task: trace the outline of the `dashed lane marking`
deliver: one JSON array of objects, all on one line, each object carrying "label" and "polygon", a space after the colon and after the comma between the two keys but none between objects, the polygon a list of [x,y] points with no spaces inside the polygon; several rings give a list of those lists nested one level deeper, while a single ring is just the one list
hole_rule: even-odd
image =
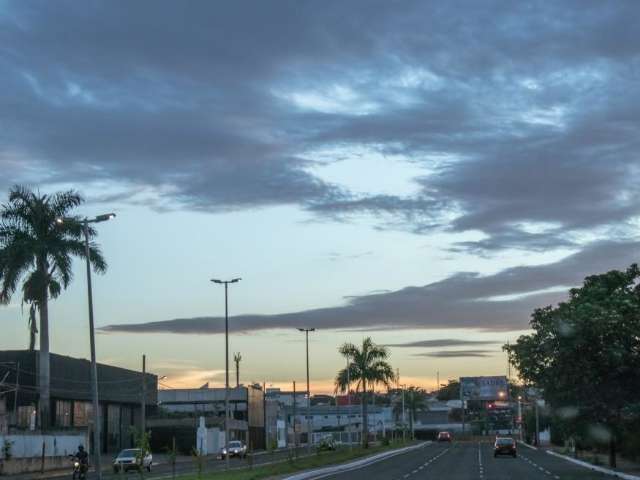
[{"label": "dashed lane marking", "polygon": [[530,465],[534,468],[536,468],[540,471],[551,477],[552,477],[556,480],[560,480],[560,478],[558,475],[554,475],[553,473],[539,465],[525,456],[521,454],[517,457],[524,461]]},{"label": "dashed lane marking", "polygon": [[445,454],[449,451],[449,448],[447,448],[441,452],[437,455],[433,457],[428,460],[423,464],[416,469],[415,469],[408,473],[404,474],[402,478],[406,479],[407,478],[417,473],[427,467],[433,462]]}]

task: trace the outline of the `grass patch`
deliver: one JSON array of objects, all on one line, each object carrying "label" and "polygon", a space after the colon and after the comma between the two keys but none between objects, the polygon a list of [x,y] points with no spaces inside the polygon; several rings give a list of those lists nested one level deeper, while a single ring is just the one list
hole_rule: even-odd
[{"label": "grass patch", "polygon": [[395,442],[385,446],[379,445],[364,449],[362,447],[344,448],[331,452],[320,452],[311,456],[290,460],[285,460],[281,462],[269,465],[257,466],[252,469],[246,468],[208,473],[204,472],[201,476],[194,474],[179,476],[176,480],[257,480],[270,478],[314,468],[347,462],[351,460],[410,445],[412,442]]}]

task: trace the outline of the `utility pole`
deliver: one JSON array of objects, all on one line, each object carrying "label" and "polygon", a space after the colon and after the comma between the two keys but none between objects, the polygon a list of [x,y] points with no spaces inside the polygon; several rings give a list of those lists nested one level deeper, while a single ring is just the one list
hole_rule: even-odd
[{"label": "utility pole", "polygon": [[56,223],[61,224],[68,222],[81,226],[84,233],[87,285],[90,343],[91,367],[90,366],[91,384],[91,388],[93,411],[93,430],[95,471],[98,480],[102,480],[101,459],[101,427],[98,394],[98,381],[96,357],[94,320],[92,290],[91,275],[90,247],[89,240],[90,233],[89,228],[89,224],[98,223],[110,220],[117,216],[113,213],[109,213],[96,216],[92,219],[86,218],[80,221],[75,218],[56,218]]},{"label": "utility pole", "polygon": [[298,330],[305,333],[306,343],[306,354],[307,396],[307,453],[310,454],[311,452],[312,426],[311,414],[310,409],[311,404],[310,395],[309,356],[309,332],[314,332],[316,328],[298,328]]},{"label": "utility pole", "polygon": [[406,429],[405,408],[405,385],[402,385],[402,420],[403,438],[403,442],[407,441],[406,440]]},{"label": "utility pole", "polygon": [[18,423],[18,398],[19,384],[20,362],[17,362],[16,367],[16,378],[14,394],[14,421],[17,427]]},{"label": "utility pole", "polygon": [[242,278],[235,278],[231,280],[224,281],[217,279],[211,279],[212,282],[218,284],[224,284],[225,292],[225,419],[224,423],[225,433],[225,450],[226,452],[225,457],[226,469],[229,469],[230,465],[229,444],[229,338],[228,315],[228,284],[239,282]]},{"label": "utility pole", "polygon": [[440,387],[439,375],[439,371],[437,371],[437,382],[436,395],[440,394],[439,393]]},{"label": "utility pole", "polygon": [[462,433],[464,436],[465,432],[465,400],[463,392],[463,384],[464,383],[460,382],[460,395],[462,411]]},{"label": "utility pole", "polygon": [[296,383],[297,382],[293,381],[293,426],[294,444],[295,454],[297,458],[298,439],[297,439],[296,416],[296,408],[297,404],[296,399]]},{"label": "utility pole", "polygon": [[518,395],[518,419],[519,433],[520,441],[523,441],[523,434],[522,403],[522,397]]},{"label": "utility pole", "polygon": [[535,445],[539,447],[539,410],[538,399],[537,397],[534,399],[535,403],[535,425],[536,429],[535,436]]},{"label": "utility pole", "polygon": [[143,436],[146,431],[146,356],[147,355],[143,354],[142,359],[142,388],[141,411],[141,433]]}]

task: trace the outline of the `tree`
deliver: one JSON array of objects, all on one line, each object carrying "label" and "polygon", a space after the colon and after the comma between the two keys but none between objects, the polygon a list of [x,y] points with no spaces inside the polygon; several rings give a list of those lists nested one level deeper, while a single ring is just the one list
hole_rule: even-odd
[{"label": "tree", "polygon": [[437,399],[441,401],[456,400],[460,400],[460,384],[458,380],[448,380],[449,383],[440,385],[440,388],[437,394]]},{"label": "tree", "polygon": [[376,385],[383,385],[389,388],[395,379],[395,375],[391,366],[387,361],[389,353],[386,347],[375,344],[369,336],[363,340],[361,348],[351,343],[345,343],[339,347],[340,354],[349,360],[348,366],[338,372],[335,381],[336,390],[345,391],[348,387],[347,379],[356,383],[356,390],[361,390],[361,397],[363,417],[362,427],[363,447],[368,449],[368,388],[374,389]]},{"label": "tree", "polygon": [[[40,323],[39,362],[39,407],[41,427],[46,428],[50,425],[49,405],[50,401],[49,344],[49,325],[48,300],[57,298],[73,279],[72,256],[85,258],[85,250],[82,225],[77,222],[56,223],[56,218],[70,217],[73,210],[84,202],[82,197],[74,191],[61,192],[51,195],[41,194],[17,185],[10,190],[8,203],[0,208],[0,302],[7,305],[22,279],[23,302],[30,304],[30,315],[31,347],[35,342],[35,309],[39,314]],[[90,247],[90,259],[94,270],[100,273],[106,271],[106,264],[97,246],[93,243]],[[89,227],[89,237],[95,237],[96,231]]]},{"label": "tree", "polygon": [[535,310],[530,323],[533,333],[521,336],[516,343],[505,347],[511,362],[518,369],[522,379],[542,390],[545,400],[565,419],[570,419],[576,436],[585,431],[595,443],[604,441],[608,442],[610,466],[615,466],[617,445],[624,419],[629,417],[640,401],[640,271],[635,264],[625,271],[614,270],[604,274],[587,277],[582,287],[570,290],[569,300],[554,307],[549,306]]}]

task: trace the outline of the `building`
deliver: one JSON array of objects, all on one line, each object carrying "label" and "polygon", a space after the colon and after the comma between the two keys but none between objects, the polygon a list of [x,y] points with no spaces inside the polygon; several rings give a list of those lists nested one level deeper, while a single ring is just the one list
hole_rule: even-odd
[{"label": "building", "polygon": [[[9,429],[18,431],[32,429],[38,426],[47,430],[85,430],[93,428],[93,410],[91,392],[91,361],[50,353],[50,417],[48,425],[40,425],[37,406],[40,400],[38,381],[38,351],[18,350],[14,351],[0,351],[0,377],[17,392],[5,396],[6,409],[10,412]],[[157,376],[148,373],[143,377],[141,372],[97,363],[99,403],[102,415],[101,445],[104,452],[115,452],[133,445],[132,427],[140,427],[143,378],[146,383],[146,404],[149,411],[153,410],[157,402]]]},{"label": "building", "polygon": [[[179,419],[181,423],[188,422],[195,429],[197,425],[196,421],[184,420],[191,418],[204,417],[207,427],[223,426],[225,407],[225,388],[200,388],[198,389],[175,389],[159,390],[158,395],[159,415],[162,419],[163,427],[169,426],[172,421],[177,424]],[[230,422],[230,439],[238,439],[243,441],[253,449],[266,449],[265,428],[265,397],[261,385],[249,385],[229,388],[229,405],[232,422]],[[150,420],[150,424],[160,428],[160,418]]]},{"label": "building", "polygon": [[4,397],[0,396],[0,435],[4,435],[8,433],[8,416],[6,408],[6,401]]},{"label": "building", "polygon": [[308,401],[306,393],[306,390],[298,391],[295,392],[295,396],[293,391],[283,391],[279,388],[266,388],[266,397],[276,401],[285,407],[293,407],[295,398],[295,403],[297,408],[306,408]]}]

